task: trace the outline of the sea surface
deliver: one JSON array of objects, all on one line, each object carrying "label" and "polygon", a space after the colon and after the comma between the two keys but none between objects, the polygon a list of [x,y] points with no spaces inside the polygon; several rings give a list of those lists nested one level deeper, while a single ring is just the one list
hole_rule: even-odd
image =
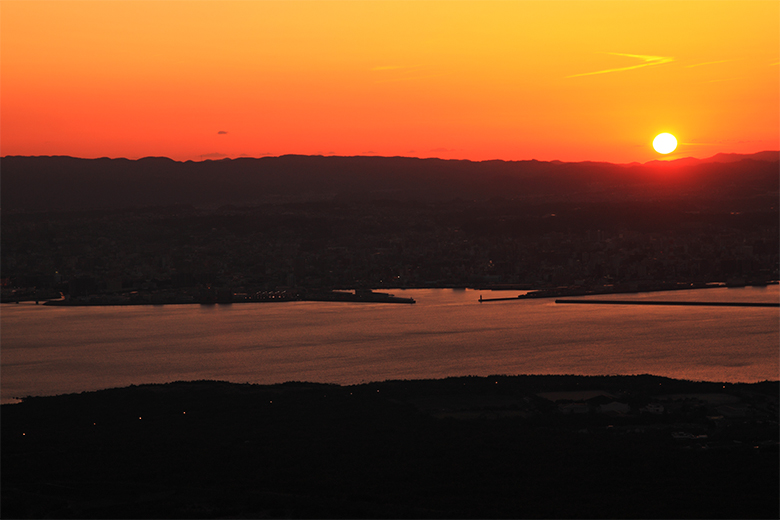
[{"label": "sea surface", "polygon": [[[743,382],[780,379],[780,312],[777,308],[587,305],[556,304],[552,298],[479,303],[479,297],[514,297],[521,292],[437,289],[389,290],[393,295],[416,298],[416,305],[375,303],[301,302],[194,305],[79,307],[52,307],[25,303],[0,305],[0,398],[5,404],[20,396],[61,394],[148,383],[208,379],[268,384],[290,381],[305,381],[346,384],[393,379],[439,378],[464,375],[531,374],[625,375],[650,374],[692,380]],[[594,298],[693,301],[780,302],[778,285],[766,287],[722,288],[622,295],[602,295]]]}]

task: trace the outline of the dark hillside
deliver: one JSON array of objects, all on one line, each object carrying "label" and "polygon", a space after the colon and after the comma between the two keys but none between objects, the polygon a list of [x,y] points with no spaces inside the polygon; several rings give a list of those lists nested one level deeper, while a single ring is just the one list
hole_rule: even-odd
[{"label": "dark hillside", "polygon": [[490,161],[482,162],[394,157],[351,157],[284,156],[276,157],[197,162],[176,162],[166,158],[122,159],[80,159],[68,157],[3,157],[0,199],[3,212],[106,209],[192,204],[198,207],[215,207],[227,204],[256,204],[272,202],[302,202],[316,200],[373,200],[382,199],[432,201],[460,199],[469,200],[487,200],[494,197],[532,201],[605,201],[694,198],[714,199],[775,196],[778,189],[778,162],[746,158],[737,162],[651,163],[644,165],[617,165],[606,163],[570,163],[527,161]]},{"label": "dark hillside", "polygon": [[[2,509],[4,518],[778,518],[777,423],[777,382],[729,385],[672,380],[659,377],[493,376],[420,381],[392,381],[351,386],[299,383],[265,386],[201,381],[142,386],[71,395],[33,398],[2,408]],[[616,400],[623,412],[603,411]],[[574,401],[585,413],[568,413]]]}]

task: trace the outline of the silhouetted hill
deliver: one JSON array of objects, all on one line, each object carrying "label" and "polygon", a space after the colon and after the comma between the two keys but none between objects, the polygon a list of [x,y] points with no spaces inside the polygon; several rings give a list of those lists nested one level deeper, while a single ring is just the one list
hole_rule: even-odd
[{"label": "silhouetted hill", "polygon": [[689,157],[665,161],[659,160],[649,161],[644,165],[667,165],[676,167],[712,163],[732,163],[741,161],[747,159],[759,161],[776,162],[780,159],[780,151],[763,151],[752,154],[720,153],[708,158],[700,159]]},{"label": "silhouetted hill", "polygon": [[590,162],[573,163],[529,161],[473,161],[387,157],[333,157],[288,155],[279,157],[226,159],[218,161],[178,162],[166,158],[150,157],[137,160],[119,159],[83,159],[68,157],[29,157],[11,156],[2,158],[2,168],[0,200],[3,211],[77,210],[158,206],[181,204],[210,207],[228,204],[253,204],[282,201],[387,199],[404,200],[485,200],[496,197],[534,201],[613,201],[682,198],[726,198],[759,196],[778,191],[778,152],[762,152],[751,156],[720,154],[712,158],[625,165]]},{"label": "silhouetted hill", "polygon": [[[682,381],[646,375],[621,377],[527,376],[458,377],[441,380],[395,381],[348,386],[295,382],[268,386],[203,381],[140,386],[61,396],[28,398],[22,404],[2,405],[2,498],[3,518],[778,518],[777,423],[777,382],[738,385]],[[615,398],[628,412],[598,411]],[[565,413],[571,401],[578,401],[586,413]],[[643,408],[650,403],[657,407],[652,414]]]}]

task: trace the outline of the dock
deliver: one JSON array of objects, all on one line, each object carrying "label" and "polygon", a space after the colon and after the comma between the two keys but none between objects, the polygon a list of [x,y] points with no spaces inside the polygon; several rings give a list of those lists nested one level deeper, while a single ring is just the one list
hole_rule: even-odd
[{"label": "dock", "polygon": [[500,301],[517,300],[521,298],[521,296],[512,297],[498,298],[483,298],[481,294],[478,301],[481,303],[484,302]]}]

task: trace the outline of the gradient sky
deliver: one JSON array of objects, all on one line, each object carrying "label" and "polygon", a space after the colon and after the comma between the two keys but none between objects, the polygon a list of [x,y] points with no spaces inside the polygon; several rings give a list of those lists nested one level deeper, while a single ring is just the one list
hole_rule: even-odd
[{"label": "gradient sky", "polygon": [[481,2],[363,1],[335,2],[54,1],[1,1],[0,6],[0,154],[128,157],[167,156],[178,160],[292,154],[415,156],[459,159],[645,161],[660,158],[650,145],[660,131],[676,134],[681,146],[671,157],[707,157],[719,152],[751,153],[780,147],[780,1],[585,1]]}]

